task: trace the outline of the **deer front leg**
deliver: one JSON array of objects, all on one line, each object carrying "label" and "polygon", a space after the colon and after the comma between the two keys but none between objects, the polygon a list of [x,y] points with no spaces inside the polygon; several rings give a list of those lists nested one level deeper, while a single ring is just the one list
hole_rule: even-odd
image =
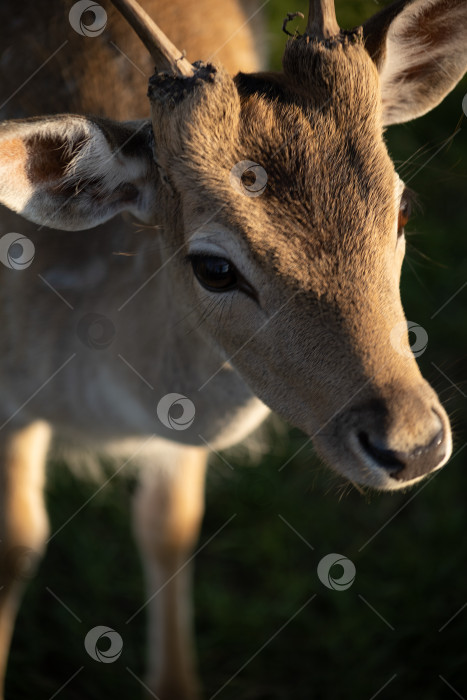
[{"label": "deer front leg", "polygon": [[204,487],[207,458],[207,451],[203,449],[171,446],[161,455],[155,468],[145,470],[135,499],[134,516],[136,537],[142,554],[148,592],[149,644],[149,671],[147,684],[160,700],[193,700],[198,697],[198,682],[195,670],[191,612],[191,566],[190,557],[198,536],[204,509]]},{"label": "deer front leg", "polygon": [[0,432],[0,698],[3,698],[3,689],[8,653],[16,614],[24,582],[29,576],[36,560],[43,553],[48,532],[48,521],[45,509],[43,494],[46,457],[50,439],[50,428],[46,423],[38,421],[22,428]]}]

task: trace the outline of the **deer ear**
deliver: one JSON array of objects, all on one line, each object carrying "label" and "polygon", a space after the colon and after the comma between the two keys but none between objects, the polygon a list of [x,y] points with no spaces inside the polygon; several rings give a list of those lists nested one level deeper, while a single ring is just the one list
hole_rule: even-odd
[{"label": "deer ear", "polygon": [[405,122],[420,116],[434,108],[455,86],[467,70],[467,0],[399,0],[368,20],[363,26],[366,47],[380,71],[383,106],[383,120],[385,125]]},{"label": "deer ear", "polygon": [[154,210],[157,176],[153,162],[151,143],[152,129],[149,121],[118,123],[108,120],[67,115],[6,122],[0,125],[0,202],[36,224],[66,230],[77,230],[91,228],[126,210],[147,221]]}]

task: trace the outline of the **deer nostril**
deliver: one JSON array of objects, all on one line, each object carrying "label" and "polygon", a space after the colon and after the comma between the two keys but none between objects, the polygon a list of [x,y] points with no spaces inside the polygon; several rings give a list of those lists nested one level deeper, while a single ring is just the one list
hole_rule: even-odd
[{"label": "deer nostril", "polygon": [[358,439],[361,447],[375,464],[389,472],[390,476],[400,481],[405,481],[413,479],[428,473],[439,466],[446,456],[448,442],[442,422],[438,412],[432,409],[437,419],[437,432],[426,444],[417,446],[409,451],[401,451],[390,449],[384,441],[363,431],[358,434]]},{"label": "deer nostril", "polygon": [[360,444],[366,453],[371,456],[374,461],[381,467],[391,472],[395,473],[401,471],[405,465],[404,461],[400,457],[400,453],[377,444],[376,441],[372,442],[366,432],[359,432],[358,437]]}]

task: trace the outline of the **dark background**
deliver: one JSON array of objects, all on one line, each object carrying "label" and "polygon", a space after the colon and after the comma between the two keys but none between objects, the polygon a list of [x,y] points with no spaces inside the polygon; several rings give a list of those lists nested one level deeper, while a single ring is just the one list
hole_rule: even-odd
[{"label": "dark background", "polygon": [[[408,226],[408,250],[402,278],[403,298],[408,318],[422,325],[429,334],[428,348],[419,360],[423,372],[439,393],[451,417],[455,434],[455,456],[447,467],[408,493],[361,495],[322,467],[309,444],[292,457],[307,440],[299,431],[272,427],[263,458],[237,450],[225,456],[235,469],[231,470],[218,457],[212,460],[201,545],[236,512],[236,518],[196,557],[195,604],[199,660],[207,698],[235,676],[216,697],[249,699],[298,698],[398,698],[436,700],[467,696],[466,643],[467,604],[466,570],[467,412],[466,354],[467,248],[467,128],[461,105],[467,88],[466,79],[434,112],[410,124],[391,128],[387,135],[390,151],[402,175],[418,194],[422,208]],[[125,621],[145,599],[139,561],[130,535],[129,510],[133,480],[115,478],[54,538],[33,585],[28,587],[15,632],[7,685],[7,698],[50,698],[81,666],[85,667],[56,697],[68,698],[139,697],[140,687],[125,667],[144,677],[145,616],[141,613],[127,626]],[[94,494],[98,486],[75,478],[61,463],[51,464],[47,495],[53,532]],[[113,626],[124,638],[124,651],[118,663],[100,665],[91,660],[82,646],[86,631],[98,624]],[[357,572],[354,584],[346,591],[327,590],[317,578],[317,562],[329,552],[339,552],[353,561]],[[274,66],[278,66],[286,37],[279,30],[286,11],[305,9],[306,3],[272,0],[267,6]],[[380,8],[379,4],[369,0],[338,1],[340,26],[352,27]],[[81,624],[54,599],[47,586],[80,618]],[[454,295],[442,311],[432,316]],[[296,614],[315,593],[316,597]]]}]

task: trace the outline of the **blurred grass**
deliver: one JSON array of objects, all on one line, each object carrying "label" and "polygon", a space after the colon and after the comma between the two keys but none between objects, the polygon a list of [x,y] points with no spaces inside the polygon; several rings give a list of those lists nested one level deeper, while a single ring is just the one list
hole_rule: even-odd
[{"label": "blurred grass", "polygon": [[[208,698],[234,677],[217,697],[263,700],[281,698],[372,698],[389,681],[377,698],[448,700],[456,695],[439,676],[445,678],[460,695],[467,696],[466,607],[442,631],[438,631],[467,601],[465,581],[467,550],[466,477],[467,448],[431,480],[407,494],[361,496],[356,490],[339,488],[339,481],[320,466],[303,434],[292,430],[272,438],[270,450],[257,467],[229,455],[234,471],[215,458],[208,482],[207,511],[200,543],[208,539],[234,512],[238,516],[197,557],[195,601],[199,659]],[[82,669],[57,698],[139,697],[141,688],[124,667],[143,677],[145,640],[144,613],[127,625],[125,621],[144,601],[140,564],[131,538],[129,514],[132,480],[115,479],[54,538],[33,585],[28,587],[15,634],[7,685],[7,698],[50,698],[78,669]],[[429,334],[428,349],[420,359],[423,372],[439,392],[454,421],[457,451],[467,443],[466,359],[467,331],[465,320],[466,287],[438,314],[431,317],[467,280],[467,135],[461,105],[467,86],[466,80],[432,113],[408,125],[393,128],[386,134],[391,153],[420,199],[424,211],[410,224],[410,246],[403,274],[402,293],[408,318],[424,326]],[[96,485],[77,480],[57,463],[52,468],[47,492],[53,532],[93,495]],[[124,637],[124,651],[118,664],[97,664],[88,657],[82,644],[87,631],[98,624],[110,625]],[[316,567],[321,557],[330,552],[340,552],[356,563],[357,579],[345,593],[328,590],[317,580]],[[279,31],[285,11],[305,8],[306,3],[272,0],[268,7],[276,66],[286,38]],[[379,8],[369,0],[338,2],[340,24],[351,27]],[[316,593],[316,597],[276,636],[277,631]],[[54,599],[53,592],[81,619],[80,623]],[[451,143],[429,160],[459,126],[460,130]],[[278,515],[279,513],[314,549],[303,542]],[[302,447],[283,471],[278,468]]]}]

